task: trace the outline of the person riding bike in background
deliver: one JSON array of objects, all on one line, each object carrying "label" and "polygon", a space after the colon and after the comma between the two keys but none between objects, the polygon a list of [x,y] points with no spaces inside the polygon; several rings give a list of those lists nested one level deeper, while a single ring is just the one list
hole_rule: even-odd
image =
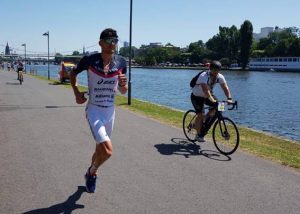
[{"label": "person riding bike in background", "polygon": [[[191,101],[194,107],[197,114],[197,117],[194,124],[197,134],[195,140],[199,142],[204,142],[204,135],[207,133],[202,133],[201,131],[205,114],[204,109],[204,104],[209,106],[213,106],[217,105],[217,98],[213,94],[213,88],[217,82],[219,83],[225,94],[227,98],[227,103],[232,103],[232,97],[224,76],[220,72],[222,66],[219,61],[212,61],[210,64],[209,70],[205,72],[201,73],[196,82],[196,85],[192,89],[191,97]],[[215,109],[210,109],[207,116],[213,116],[215,113]]]},{"label": "person riding bike in background", "polygon": [[20,78],[20,72],[23,72],[24,67],[22,62],[20,60],[17,64],[17,77],[18,81]]}]

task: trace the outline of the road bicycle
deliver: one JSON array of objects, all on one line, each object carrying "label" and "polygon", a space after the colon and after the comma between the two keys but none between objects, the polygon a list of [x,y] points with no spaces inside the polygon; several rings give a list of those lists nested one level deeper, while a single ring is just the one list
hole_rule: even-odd
[{"label": "road bicycle", "polygon": [[[225,109],[225,103],[227,103],[229,111],[238,108],[237,100],[233,103],[228,103],[225,101],[219,101],[215,106],[211,107],[207,107],[204,109],[215,109],[216,113],[212,116],[206,116],[203,123],[201,132],[206,135],[213,124],[212,133],[212,138],[215,146],[219,152],[225,155],[229,155],[234,153],[237,149],[239,145],[239,132],[237,127],[233,120],[227,117],[222,116]],[[196,141],[195,138],[197,134],[195,127],[195,120],[197,115],[195,110],[189,110],[184,114],[183,121],[183,128],[184,134],[189,141],[194,142]]]}]

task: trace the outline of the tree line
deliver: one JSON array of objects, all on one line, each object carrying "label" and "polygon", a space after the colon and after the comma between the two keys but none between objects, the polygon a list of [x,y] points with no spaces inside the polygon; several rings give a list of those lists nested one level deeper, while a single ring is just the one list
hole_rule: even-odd
[{"label": "tree line", "polygon": [[[234,25],[230,27],[225,27],[219,26],[219,32],[211,38],[205,43],[201,40],[191,43],[185,48],[176,47],[170,43],[168,43],[164,46],[158,46],[154,47],[143,45],[140,48],[132,47],[132,57],[137,64],[145,66],[152,66],[164,64],[175,64],[185,66],[199,65],[200,63],[204,64],[212,60],[220,60],[224,67],[234,63],[240,65],[244,70],[249,62],[250,57],[273,57],[277,56],[284,57],[291,56],[296,57],[300,56],[300,38],[296,33],[300,32],[299,28],[291,27],[287,28],[270,33],[266,38],[262,38],[257,41],[253,39],[253,27],[251,21],[245,20],[239,29]],[[81,54],[77,51],[74,51],[72,55],[67,56],[57,53],[55,58],[55,62],[59,63],[64,60],[71,61],[78,63],[83,54]],[[129,47],[123,47],[119,49],[119,54],[125,57],[129,57],[130,52]]]},{"label": "tree line", "polygon": [[[268,37],[255,41],[253,38],[253,27],[251,21],[245,20],[238,30],[237,26],[225,27],[219,26],[219,33],[215,35],[205,43],[201,40],[189,44],[187,48],[182,48],[176,47],[169,43],[164,46],[160,47],[141,46],[140,48],[132,47],[132,56],[136,63],[147,66],[153,66],[168,62],[174,64],[185,65],[189,65],[209,62],[211,60],[220,60],[223,65],[228,66],[233,63],[238,63],[244,70],[248,63],[250,58],[250,57],[295,56],[300,56],[300,38],[294,33],[300,30],[296,28],[286,28],[280,31],[275,31],[269,34]],[[119,53],[125,57],[129,57],[130,52],[129,47],[122,47]]]}]

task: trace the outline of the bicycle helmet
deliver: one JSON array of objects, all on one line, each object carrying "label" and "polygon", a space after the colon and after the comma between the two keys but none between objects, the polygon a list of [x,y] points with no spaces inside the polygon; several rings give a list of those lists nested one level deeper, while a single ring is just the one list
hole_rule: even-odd
[{"label": "bicycle helmet", "polygon": [[222,65],[221,64],[219,61],[212,61],[210,64],[210,70],[219,70],[217,71],[221,70]]}]

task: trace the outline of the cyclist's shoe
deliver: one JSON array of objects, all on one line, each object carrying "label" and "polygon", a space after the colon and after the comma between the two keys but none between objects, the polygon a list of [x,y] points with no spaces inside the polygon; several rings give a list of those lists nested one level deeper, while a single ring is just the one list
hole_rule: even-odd
[{"label": "cyclist's shoe", "polygon": [[89,193],[94,193],[96,190],[96,185],[97,175],[91,175],[89,171],[90,171],[90,167],[89,167],[85,175],[86,187],[86,191]]},{"label": "cyclist's shoe", "polygon": [[195,138],[195,141],[201,142],[205,142],[204,137],[203,136],[199,136],[198,133]]}]

